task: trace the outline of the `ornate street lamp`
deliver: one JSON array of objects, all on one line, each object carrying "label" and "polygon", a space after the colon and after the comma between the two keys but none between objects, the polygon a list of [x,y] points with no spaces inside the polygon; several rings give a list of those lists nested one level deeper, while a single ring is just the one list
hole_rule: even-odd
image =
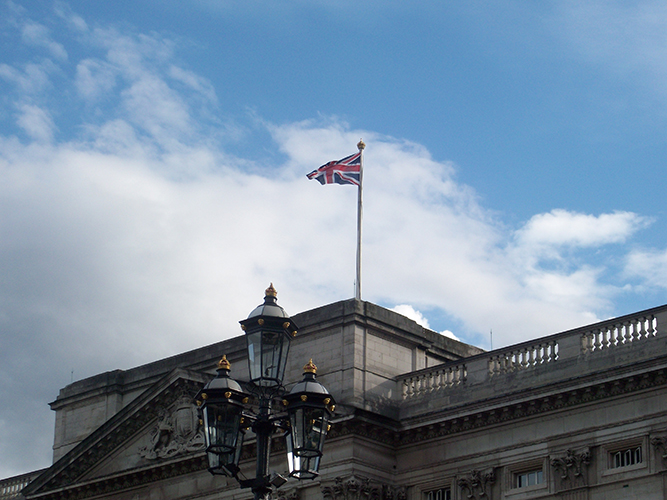
[{"label": "ornate street lamp", "polygon": [[333,399],[324,386],[316,381],[316,367],[311,359],[304,369],[304,377],[302,381],[294,386],[290,393],[284,397],[283,403],[287,408],[290,424],[290,429],[287,435],[288,464],[291,476],[300,479],[312,479],[317,476],[325,438],[330,428],[330,421],[335,407]]},{"label": "ornate street lamp", "polygon": [[208,458],[209,470],[212,474],[220,474],[234,477],[238,472],[238,464],[245,434],[245,420],[243,416],[244,404],[248,404],[249,396],[243,392],[239,384],[229,376],[231,366],[224,355],[218,364],[218,375],[204,387],[197,397],[197,403],[201,404],[202,418],[205,428],[206,450]]},{"label": "ornate street lamp", "polygon": [[[245,384],[249,393],[244,392],[240,384],[229,376],[231,366],[224,355],[218,366],[218,375],[201,390],[197,397],[197,404],[201,407],[202,419],[205,428],[208,464],[210,473],[226,475],[235,478],[242,488],[251,487],[256,499],[268,500],[273,487],[278,487],[288,481],[283,476],[269,473],[269,463],[271,436],[280,429],[286,430],[289,475],[298,479],[311,479],[317,476],[325,438],[329,429],[334,407],[333,399],[324,386],[315,380],[316,368],[311,360],[304,368],[304,377],[287,395],[282,384],[291,338],[297,334],[297,327],[276,301],[276,291],[272,284],[266,291],[264,303],[253,310],[247,319],[240,321],[247,343],[250,381]],[[249,427],[256,436],[257,456],[255,477],[250,479],[240,478],[239,462],[245,434]]]}]

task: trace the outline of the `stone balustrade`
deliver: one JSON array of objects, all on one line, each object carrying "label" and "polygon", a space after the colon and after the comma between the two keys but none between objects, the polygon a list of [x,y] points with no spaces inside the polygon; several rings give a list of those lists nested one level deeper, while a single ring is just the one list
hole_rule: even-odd
[{"label": "stone balustrade", "polygon": [[493,375],[532,368],[543,364],[557,361],[559,348],[558,340],[553,340],[541,341],[535,344],[529,345],[524,345],[517,348],[510,348],[507,350],[493,351],[488,358],[488,365],[489,373]]},{"label": "stone balustrade", "polygon": [[22,489],[26,486],[40,474],[44,471],[43,470],[39,470],[30,473],[12,477],[6,479],[0,480],[0,500],[6,500],[18,498]]},{"label": "stone balustrade", "polygon": [[422,370],[407,377],[402,382],[402,393],[404,399],[459,385],[466,380],[466,368],[465,364],[456,364],[452,365],[442,365],[433,369]]},{"label": "stone balustrade", "polygon": [[483,383],[509,374],[539,369],[548,365],[555,368],[566,360],[574,361],[583,358],[595,357],[607,353],[611,355],[617,350],[634,350],[640,355],[646,355],[646,350],[642,348],[648,340],[667,335],[667,306],[658,308],[546,337],[537,340],[503,348],[461,360],[454,361],[401,376],[396,378],[398,393],[402,395],[402,400],[412,400],[426,395],[461,389],[471,385]]},{"label": "stone balustrade", "polygon": [[657,320],[656,316],[652,314],[629,318],[622,321],[600,326],[582,334],[582,349],[584,353],[589,353],[624,345],[654,337],[657,335]]}]

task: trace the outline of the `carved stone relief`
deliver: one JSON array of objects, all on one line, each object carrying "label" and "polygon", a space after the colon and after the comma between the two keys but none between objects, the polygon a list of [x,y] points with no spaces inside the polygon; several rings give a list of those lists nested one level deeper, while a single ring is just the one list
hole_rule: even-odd
[{"label": "carved stone relief", "polygon": [[658,457],[662,459],[662,464],[667,463],[667,436],[662,436],[658,437],[654,437],[650,439],[651,444],[654,448]]},{"label": "carved stone relief", "polygon": [[471,471],[467,476],[463,477],[458,480],[458,485],[464,498],[475,500],[492,498],[492,487],[495,482],[496,478],[494,470],[492,469],[485,472],[481,472],[476,470]]},{"label": "carved stone relief", "polygon": [[200,426],[197,408],[193,403],[191,396],[183,392],[172,406],[168,408],[161,408],[158,412],[158,419],[150,434],[149,443],[139,449],[140,456],[150,460],[162,459],[178,455],[199,451],[205,448],[205,439],[202,426]]},{"label": "carved stone relief", "polygon": [[293,489],[281,490],[276,490],[275,496],[277,500],[300,500],[300,495],[299,490],[292,488]]},{"label": "carved stone relief", "polygon": [[551,460],[551,465],[556,473],[555,475],[556,481],[556,487],[558,491],[588,486],[588,468],[591,458],[590,450],[586,449],[576,453],[571,450],[567,450],[566,455],[561,457],[556,457]]},{"label": "carved stone relief", "polygon": [[353,475],[345,478],[341,477],[336,477],[331,485],[322,486],[321,489],[324,500],[405,500],[407,496],[405,487],[379,483],[363,477]]}]

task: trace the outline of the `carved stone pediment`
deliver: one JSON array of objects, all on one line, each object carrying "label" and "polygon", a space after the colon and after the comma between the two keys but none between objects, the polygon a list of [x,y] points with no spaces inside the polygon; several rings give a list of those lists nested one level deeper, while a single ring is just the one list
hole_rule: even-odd
[{"label": "carved stone pediment", "polygon": [[205,469],[206,465],[202,452],[204,448],[204,437],[192,398],[206,381],[206,375],[183,369],[175,369],[138,396],[32,482],[23,492],[27,499],[38,497],[43,500],[62,498],[66,491],[67,498],[78,499],[118,491],[155,480]]}]

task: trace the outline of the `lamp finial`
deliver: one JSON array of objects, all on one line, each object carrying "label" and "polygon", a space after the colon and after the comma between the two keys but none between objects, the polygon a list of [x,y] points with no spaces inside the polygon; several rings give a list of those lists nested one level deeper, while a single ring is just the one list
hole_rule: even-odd
[{"label": "lamp finial", "polygon": [[226,355],[223,355],[222,360],[221,358],[217,365],[218,369],[229,370],[227,371],[231,370],[231,365],[229,361],[227,360]]},{"label": "lamp finial", "polygon": [[311,373],[316,374],[317,370],[316,366],[313,362],[312,357],[309,361],[303,368],[304,373]]}]

